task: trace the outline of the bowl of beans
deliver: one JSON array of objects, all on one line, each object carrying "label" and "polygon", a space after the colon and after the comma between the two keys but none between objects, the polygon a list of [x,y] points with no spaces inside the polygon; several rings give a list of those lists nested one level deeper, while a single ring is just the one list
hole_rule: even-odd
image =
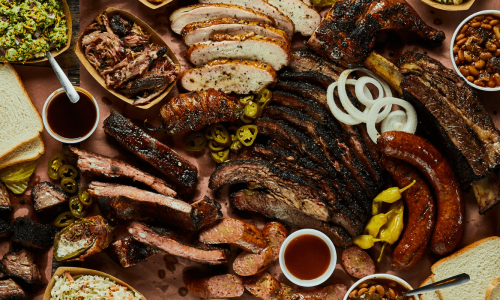
[{"label": "bowl of beans", "polygon": [[457,73],[462,77],[472,86],[478,89],[488,91],[500,91],[500,11],[494,10],[487,10],[475,13],[468,17],[459,25],[452,38],[452,44],[450,48],[450,53],[452,58],[452,62]]},{"label": "bowl of beans", "polygon": [[388,274],[374,274],[365,277],[353,284],[346,294],[343,300],[415,300],[419,300],[418,296],[403,297],[402,293],[413,289],[406,281],[396,276]]}]

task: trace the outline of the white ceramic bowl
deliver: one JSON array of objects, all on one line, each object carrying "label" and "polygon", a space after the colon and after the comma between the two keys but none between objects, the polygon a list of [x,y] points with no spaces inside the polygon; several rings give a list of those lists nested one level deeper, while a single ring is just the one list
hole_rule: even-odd
[{"label": "white ceramic bowl", "polygon": [[[395,281],[399,283],[403,286],[410,290],[414,290],[413,289],[407,282],[400,278],[396,276],[388,274],[374,274],[365,277],[359,280],[351,286],[349,290],[347,292],[344,298],[344,300],[348,299],[350,293],[359,285],[365,281],[372,279],[387,279]],[[419,300],[419,296],[412,296],[415,300]]]},{"label": "white ceramic bowl", "polygon": [[47,99],[43,107],[42,114],[42,118],[44,126],[48,133],[55,139],[63,143],[72,144],[78,143],[84,141],[94,133],[98,125],[100,117],[98,104],[94,97],[87,91],[79,87],[75,87],[76,90],[81,92],[85,94],[93,101],[96,111],[96,120],[94,125],[92,129],[88,134],[83,137],[76,139],[69,139],[61,136],[54,132],[50,127],[47,120],[47,110],[49,105],[54,98],[58,95],[65,92],[63,88],[58,89],[51,94]]},{"label": "white ceramic bowl", "polygon": [[468,17],[463,21],[460,24],[455,31],[451,40],[450,51],[450,57],[455,70],[457,74],[463,78],[469,85],[477,89],[485,91],[500,91],[500,87],[493,88],[481,87],[476,85],[471,82],[470,82],[463,76],[459,70],[459,69],[455,62],[454,58],[455,56],[453,52],[453,49],[456,37],[458,34],[460,30],[465,24],[467,22],[476,16],[481,15],[488,14],[492,14],[500,16],[500,11],[498,10],[485,10],[473,14]]},{"label": "white ceramic bowl", "polygon": [[[288,236],[282,245],[279,255],[279,263],[282,271],[289,280],[295,284],[305,287],[309,287],[316,286],[324,282],[331,276],[335,269],[337,260],[336,249],[332,242],[326,235],[319,231],[312,229],[303,229],[299,230]],[[290,242],[295,238],[302,235],[312,235],[316,236],[320,238],[327,244],[330,251],[331,257],[329,266],[325,273],[321,276],[315,279],[309,280],[302,280],[294,276],[290,273],[286,267],[284,257],[284,253],[286,248]]]}]

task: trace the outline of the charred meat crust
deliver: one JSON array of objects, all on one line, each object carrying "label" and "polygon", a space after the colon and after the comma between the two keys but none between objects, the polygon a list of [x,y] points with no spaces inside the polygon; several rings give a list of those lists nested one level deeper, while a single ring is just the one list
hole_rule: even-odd
[{"label": "charred meat crust", "polygon": [[263,161],[230,161],[217,167],[210,177],[209,186],[212,190],[217,190],[225,186],[240,183],[254,183],[267,189],[286,203],[300,210],[313,217],[323,221],[328,221],[330,217],[330,211],[317,187],[306,182],[299,177],[288,172],[284,172],[270,163]]},{"label": "charred meat crust", "polygon": [[105,251],[113,260],[119,264],[124,268],[128,268],[137,264],[145,261],[149,258],[157,254],[159,250],[148,245],[136,241],[130,237],[120,240],[116,241],[109,246]]},{"label": "charred meat crust", "polygon": [[44,216],[49,215],[49,216],[57,214],[61,209],[67,207],[70,196],[60,188],[49,182],[41,182],[37,185],[32,188],[31,193],[31,197],[34,207],[35,211],[38,213],[43,213]]},{"label": "charred meat crust", "polygon": [[289,81],[280,81],[275,85],[275,88],[299,94],[301,96],[315,101],[324,107],[327,107],[327,103],[326,90],[321,87],[316,86],[305,82]]},{"label": "charred meat crust", "polygon": [[232,206],[238,210],[245,210],[259,213],[269,218],[278,220],[290,226],[296,226],[300,228],[310,228],[318,230],[322,232],[328,236],[336,246],[343,247],[347,247],[352,243],[352,239],[346,231],[342,228],[331,224],[327,222],[323,222],[314,218],[295,208],[288,205],[271,194],[262,191],[250,190],[243,190],[230,194],[230,201]]},{"label": "charred meat crust", "polygon": [[2,218],[0,218],[0,238],[7,238],[11,236],[13,232],[14,228],[12,224],[9,221]]},{"label": "charred meat crust", "polygon": [[69,150],[78,157],[77,167],[84,176],[91,178],[102,178],[114,180],[127,180],[135,182],[139,182],[151,188],[164,195],[171,197],[176,197],[177,193],[173,189],[173,187],[168,184],[163,180],[140,170],[125,162],[98,154],[89,152],[69,146]]},{"label": "charred meat crust", "polygon": [[0,268],[7,276],[16,278],[20,279],[24,283],[31,286],[33,285],[40,286],[43,284],[41,280],[41,275],[39,270],[35,262],[35,258],[34,254],[29,251],[25,249],[15,249],[8,251],[4,256],[1,261]]},{"label": "charred meat crust", "polygon": [[147,221],[166,224],[183,228],[189,230],[196,230],[219,219],[220,215],[220,208],[214,202],[207,198],[201,200],[197,202],[195,207],[180,200],[174,199],[170,197],[142,190],[134,187],[115,184],[96,182],[92,182],[89,186],[89,192],[97,201],[100,211],[106,216],[111,219],[115,218],[125,220]]},{"label": "charred meat crust", "polygon": [[134,222],[129,225],[128,230],[132,237],[135,240],[159,249],[173,255],[185,258],[199,263],[211,265],[218,265],[227,262],[230,256],[230,251],[227,249],[204,244],[194,240],[192,234],[181,232],[174,232],[173,230],[163,227],[151,226],[138,222]]},{"label": "charred meat crust", "polygon": [[318,55],[311,50],[307,48],[303,48],[298,50],[297,50],[292,53],[292,61],[289,67],[297,72],[316,71],[322,74],[331,78],[332,80],[337,81],[340,75],[345,69],[322,57]]},{"label": "charred meat crust", "polygon": [[163,144],[143,131],[129,120],[121,115],[117,111],[112,110],[109,117],[104,120],[104,131],[109,135],[115,138],[120,144],[124,148],[128,150],[141,159],[149,163],[183,188],[188,192],[192,192],[196,186],[198,171],[194,165],[167,146]]},{"label": "charred meat crust", "polygon": [[295,72],[286,70],[279,75],[279,79],[283,81],[299,81],[308,83],[317,86],[327,89],[334,81],[332,78],[321,73],[316,71],[312,71]]},{"label": "charred meat crust", "polygon": [[18,217],[14,222],[14,234],[12,240],[17,243],[19,243],[26,247],[36,248],[41,249],[48,249],[54,245],[54,238],[56,233],[54,229],[51,225],[42,224],[34,222],[24,217]]},{"label": "charred meat crust", "polygon": [[13,207],[11,204],[10,197],[8,193],[7,189],[4,184],[0,181],[0,214],[1,216],[5,216],[10,215],[13,209]]}]

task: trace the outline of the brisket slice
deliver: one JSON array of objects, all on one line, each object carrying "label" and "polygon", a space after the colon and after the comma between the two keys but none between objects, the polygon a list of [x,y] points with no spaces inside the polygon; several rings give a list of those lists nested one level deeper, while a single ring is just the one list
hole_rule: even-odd
[{"label": "brisket slice", "polygon": [[123,268],[127,268],[133,266],[137,264],[145,261],[158,253],[158,249],[155,248],[137,241],[130,237],[120,240],[116,241],[109,246],[105,251],[113,260],[120,264]]},{"label": "brisket slice", "polygon": [[19,285],[14,281],[11,279],[3,279],[5,280],[0,280],[0,300],[13,300],[24,299],[28,298],[28,293],[24,292],[20,285]]},{"label": "brisket slice", "polygon": [[48,249],[54,245],[54,239],[56,234],[55,230],[51,225],[45,224],[41,224],[30,220],[24,217],[18,217],[14,222],[14,234],[12,239],[13,241],[21,244],[26,247],[41,249]]},{"label": "brisket slice", "polygon": [[298,209],[308,215],[322,221],[328,221],[330,218],[330,212],[326,204],[324,199],[316,186],[309,184],[299,177],[288,172],[284,172],[268,162],[252,160],[254,161],[230,161],[220,165],[216,169],[212,174],[209,181],[209,187],[213,190],[218,190],[225,186],[241,183],[250,183],[269,190],[270,193],[288,205]]},{"label": "brisket slice", "polygon": [[277,220],[291,226],[296,226],[300,228],[309,228],[319,230],[328,236],[336,246],[343,247],[347,247],[352,243],[352,239],[343,228],[315,219],[299,210],[286,204],[274,195],[266,192],[253,190],[242,190],[230,195],[230,200],[236,209],[257,212],[269,218]]},{"label": "brisket slice", "polygon": [[42,285],[41,275],[37,266],[34,261],[35,259],[34,255],[29,251],[25,249],[18,249],[16,250],[11,250],[5,254],[1,261],[2,263],[0,266],[2,270],[8,277],[12,277],[20,279],[24,282],[29,285]]},{"label": "brisket slice", "polygon": [[97,154],[88,152],[74,147],[69,147],[71,152],[78,156],[77,167],[84,176],[92,178],[102,178],[116,180],[126,180],[143,183],[161,194],[171,197],[176,197],[177,193],[173,190],[171,186],[161,179],[151,175],[136,168],[131,165],[121,161]]},{"label": "brisket slice", "polygon": [[297,157],[293,153],[283,150],[258,145],[254,145],[251,150],[245,149],[235,158],[236,160],[253,159],[263,160],[273,164],[281,170],[294,174],[310,184],[317,185],[322,195],[331,211],[331,222],[343,227],[351,236],[355,236],[359,234],[363,231],[365,222],[368,221],[369,215],[361,208],[353,198],[350,202],[345,199],[339,199],[338,193],[326,175],[318,171],[318,166],[313,162],[307,159]]},{"label": "brisket slice", "polygon": [[9,222],[11,221],[1,218],[0,219],[0,238],[10,237],[13,232],[13,225]]},{"label": "brisket slice", "polygon": [[291,71],[285,70],[287,71],[282,72],[279,76],[280,81],[299,81],[304,82],[321,87],[326,89],[335,81],[330,77],[323,74],[317,71],[307,71],[299,72]]},{"label": "brisket slice", "polygon": [[313,100],[324,107],[324,108],[328,109],[327,98],[325,89],[305,82],[289,81],[282,81],[280,80],[275,86],[276,89],[278,89],[301,95],[303,97]]},{"label": "brisket slice", "polygon": [[12,212],[13,208],[11,204],[10,197],[7,189],[4,184],[0,181],[0,214],[3,215],[8,215]]},{"label": "brisket slice", "polygon": [[186,258],[192,261],[212,265],[218,265],[227,262],[230,256],[230,250],[218,247],[206,245],[202,243],[192,241],[188,235],[175,232],[167,228],[150,226],[139,222],[134,222],[129,225],[128,230],[134,239],[145,244],[159,249],[175,256]]},{"label": "brisket slice", "polygon": [[301,72],[314,71],[321,73],[329,77],[335,81],[338,81],[339,75],[346,69],[333,63],[320,56],[311,50],[307,48],[303,48],[292,52],[292,61],[289,66],[292,69],[297,72]]},{"label": "brisket slice", "polygon": [[[179,227],[189,230],[196,230],[221,218],[220,207],[208,198],[199,201],[207,203],[204,207],[198,202],[196,208],[189,204],[183,201],[159,194],[154,193],[129,186],[98,182],[92,182],[89,186],[89,192],[97,202],[102,214],[109,218],[114,218],[124,220],[131,220],[157,222]],[[197,209],[201,206],[202,210]]]},{"label": "brisket slice", "polygon": [[38,213],[43,213],[43,216],[52,216],[56,215],[68,207],[69,195],[60,188],[49,182],[41,182],[34,186],[31,192],[31,197],[34,207],[35,211]]},{"label": "brisket slice", "polygon": [[134,124],[128,119],[124,117],[117,112],[112,110],[109,117],[104,120],[104,129],[107,134],[115,138],[120,144],[124,148],[128,150],[141,159],[149,163],[165,175],[185,189],[189,193],[195,189],[198,173],[197,169],[194,165],[171,149],[146,133]]}]

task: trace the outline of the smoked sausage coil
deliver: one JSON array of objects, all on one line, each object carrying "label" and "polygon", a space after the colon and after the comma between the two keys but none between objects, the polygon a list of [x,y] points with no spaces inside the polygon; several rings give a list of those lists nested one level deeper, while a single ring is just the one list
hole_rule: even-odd
[{"label": "smoked sausage coil", "polygon": [[395,181],[400,189],[406,187],[414,181],[416,183],[402,194],[402,195],[408,209],[408,223],[402,235],[402,238],[394,250],[392,256],[393,260],[392,265],[396,268],[402,270],[408,270],[414,267],[420,261],[431,238],[435,223],[435,205],[432,194],[423,177],[413,166],[401,160],[383,156],[381,161],[384,167]]},{"label": "smoked sausage coil", "polygon": [[439,255],[443,255],[449,253],[456,247],[463,233],[465,219],[465,204],[459,184],[448,161],[442,156],[436,148],[422,138],[409,133],[396,131],[390,131],[382,134],[378,139],[378,146],[382,153],[387,156],[403,160],[413,165],[423,172],[433,187],[437,202],[437,217],[435,229],[431,241],[431,247],[433,252]]}]

